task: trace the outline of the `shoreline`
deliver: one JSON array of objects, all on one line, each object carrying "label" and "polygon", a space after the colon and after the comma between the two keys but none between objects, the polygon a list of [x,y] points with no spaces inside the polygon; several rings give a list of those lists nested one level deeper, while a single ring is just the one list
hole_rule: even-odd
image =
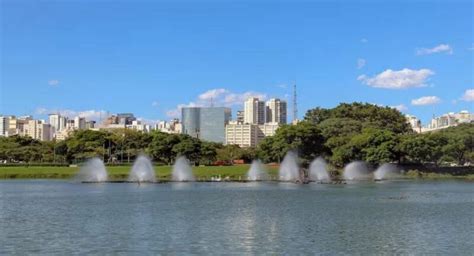
[{"label": "shoreline", "polygon": [[[74,178],[80,169],[79,167],[37,166],[0,166],[0,180],[29,179],[49,179],[56,180],[61,179],[65,180]],[[246,177],[247,172],[250,166],[248,165],[235,165],[233,166],[203,166],[193,167],[193,172],[196,177],[196,182],[213,182],[212,177],[220,177],[223,182],[247,182]],[[465,180],[474,181],[474,167],[472,173],[458,174],[432,172],[424,170],[416,170],[412,169],[394,177],[395,179],[400,180]],[[108,181],[127,181],[129,174],[130,166],[107,166],[108,176]],[[156,176],[158,181],[171,182],[171,176],[172,166],[154,166]],[[278,181],[278,166],[267,166],[267,170],[270,177],[270,181]],[[342,170],[332,171],[332,178],[336,180],[341,180],[341,176]]]}]

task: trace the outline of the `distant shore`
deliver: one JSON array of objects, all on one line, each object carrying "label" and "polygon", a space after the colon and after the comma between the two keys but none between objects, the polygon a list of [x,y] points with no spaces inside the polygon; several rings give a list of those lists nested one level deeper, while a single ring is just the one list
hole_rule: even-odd
[{"label": "distant shore", "polygon": [[[80,167],[57,166],[0,166],[0,179],[72,179],[78,172]],[[230,181],[241,181],[246,179],[246,175],[250,165],[235,165],[231,166],[206,166],[192,167],[197,180],[210,180],[214,177],[219,177],[223,180],[226,179]],[[470,171],[462,173],[456,172],[454,168],[450,174],[449,168],[444,168],[443,172],[426,170],[409,169],[397,178],[404,179],[459,179],[474,180],[474,168]],[[109,180],[127,180],[131,166],[107,166]],[[163,181],[169,181],[171,178],[172,166],[154,166],[156,174],[158,180]],[[267,166],[267,171],[272,179],[277,180],[278,174],[278,166]],[[333,177],[339,178],[342,170],[330,172]]]}]

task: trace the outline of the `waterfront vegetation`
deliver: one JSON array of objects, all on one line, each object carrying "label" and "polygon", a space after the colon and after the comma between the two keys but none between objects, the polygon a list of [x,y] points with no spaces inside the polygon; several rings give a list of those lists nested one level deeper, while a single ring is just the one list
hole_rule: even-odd
[{"label": "waterfront vegetation", "polygon": [[[80,167],[76,166],[72,167],[64,166],[8,166],[0,168],[0,179],[72,179],[77,173]],[[193,167],[193,172],[196,176],[197,180],[209,180],[213,177],[220,177],[223,179],[228,178],[233,181],[245,180],[247,172],[250,166],[246,164],[241,165],[225,166],[201,166]],[[402,179],[463,179],[474,180],[474,174],[459,175],[455,175],[448,173],[442,173],[424,172],[416,170],[409,170],[403,175],[397,178]],[[110,180],[127,180],[130,172],[131,166],[127,165],[121,166],[107,166],[108,175]],[[169,181],[171,177],[172,166],[155,166],[155,171],[159,181]],[[267,165],[266,169],[272,179],[278,178],[278,166],[272,165]],[[332,175],[336,177],[340,177],[343,170],[333,170]]]},{"label": "waterfront vegetation", "polygon": [[[474,162],[474,124],[464,124],[436,132],[421,134],[415,133],[406,122],[405,117],[396,109],[361,103],[343,104],[331,109],[317,108],[307,111],[304,120],[295,125],[283,125],[277,131],[275,136],[265,138],[257,148],[241,148],[237,146],[202,141],[183,134],[168,134],[156,131],[149,133],[121,129],[107,130],[84,130],[76,131],[64,141],[43,142],[26,137],[14,136],[0,138],[0,159],[3,163],[0,172],[0,177],[54,177],[65,178],[71,176],[78,168],[60,167],[56,168],[46,167],[5,167],[11,164],[34,165],[80,164],[89,158],[98,157],[110,165],[131,164],[139,154],[147,154],[157,166],[158,176],[169,177],[170,167],[178,156],[182,155],[187,157],[194,166],[205,165],[209,167],[195,167],[197,177],[216,175],[229,176],[236,178],[244,175],[248,168],[244,165],[225,167],[208,165],[227,165],[238,159],[248,163],[255,159],[260,159],[266,163],[279,163],[289,150],[297,153],[303,167],[307,167],[314,158],[322,156],[326,159],[334,170],[340,170],[346,164],[356,160],[362,160],[374,166],[384,163],[412,164],[427,166],[460,166]],[[108,171],[112,177],[123,178],[128,174],[129,167],[111,166]]]}]

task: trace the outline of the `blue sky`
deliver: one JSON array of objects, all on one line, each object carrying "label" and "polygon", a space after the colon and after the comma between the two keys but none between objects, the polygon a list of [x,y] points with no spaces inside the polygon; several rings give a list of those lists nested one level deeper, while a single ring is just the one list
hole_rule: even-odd
[{"label": "blue sky", "polygon": [[101,111],[118,112],[131,112],[147,120],[167,119],[176,114],[178,106],[191,105],[209,105],[212,97],[214,105],[224,105],[239,109],[244,98],[249,95],[286,98],[291,101],[292,85],[297,83],[299,117],[315,106],[333,107],[342,102],[359,101],[398,107],[405,113],[416,115],[426,122],[431,116],[466,109],[474,113],[474,37],[473,26],[474,6],[472,1],[385,1],[381,4],[373,1],[269,1],[19,1],[1,1],[1,92],[0,114],[32,114],[37,117],[44,117],[47,112],[60,111],[71,115],[81,113],[89,117],[97,117]]}]

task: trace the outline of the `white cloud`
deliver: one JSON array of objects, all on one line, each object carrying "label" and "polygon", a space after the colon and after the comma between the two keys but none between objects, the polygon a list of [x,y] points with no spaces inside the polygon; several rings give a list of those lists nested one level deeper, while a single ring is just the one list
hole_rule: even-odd
[{"label": "white cloud", "polygon": [[286,89],[288,87],[287,84],[279,84],[276,86],[282,89]]},{"label": "white cloud", "polygon": [[212,105],[217,106],[234,107],[232,106],[242,105],[245,100],[250,97],[257,97],[263,100],[267,98],[267,94],[251,91],[240,93],[235,93],[223,88],[219,88],[213,89],[200,94],[195,101],[192,101],[187,104],[180,104],[176,106],[176,108],[167,111],[166,115],[173,118],[180,117],[181,113],[181,109],[184,107],[203,107]]},{"label": "white cloud", "polygon": [[356,79],[363,83],[372,87],[378,88],[393,89],[401,89],[415,87],[419,87],[426,86],[426,82],[430,76],[435,74],[432,70],[428,69],[412,70],[407,68],[397,71],[388,69],[379,74],[372,77],[369,77],[365,75],[361,75]]},{"label": "white cloud", "polygon": [[440,103],[441,99],[436,96],[425,96],[417,99],[413,99],[411,102],[411,104],[416,106],[431,105]]},{"label": "white cloud", "polygon": [[368,41],[368,39],[364,38],[363,38],[359,41],[362,43],[367,43]]},{"label": "white cloud", "polygon": [[465,101],[472,102],[470,101],[474,101],[474,89],[467,89],[464,93],[461,99]]},{"label": "white cloud", "polygon": [[198,96],[199,100],[203,100],[204,101],[218,98],[221,95],[228,93],[227,89],[219,88],[217,89],[212,89],[207,91],[203,93]]},{"label": "white cloud", "polygon": [[159,103],[157,101],[153,101],[151,105],[154,107],[155,107],[159,106]]},{"label": "white cloud", "polygon": [[60,82],[59,80],[55,79],[51,80],[49,80],[48,83],[50,86],[58,86]]},{"label": "white cloud", "polygon": [[416,54],[419,55],[428,55],[436,53],[441,53],[452,54],[453,52],[453,50],[451,46],[447,44],[441,44],[431,48],[421,48],[416,50]]},{"label": "white cloud", "polygon": [[107,111],[101,110],[89,110],[79,111],[68,109],[59,109],[61,110],[49,109],[41,107],[36,109],[36,114],[45,115],[47,114],[58,113],[64,116],[66,116],[70,118],[73,118],[77,116],[84,117],[88,120],[97,120],[106,118],[108,114]]},{"label": "white cloud", "polygon": [[357,61],[357,68],[359,69],[363,68],[366,64],[366,60],[362,58],[359,58]]},{"label": "white cloud", "polygon": [[403,104],[399,104],[401,105],[391,106],[389,107],[396,109],[401,112],[407,111],[409,109]]},{"label": "white cloud", "polygon": [[474,42],[470,48],[468,48],[468,50],[473,51],[474,49]]}]

